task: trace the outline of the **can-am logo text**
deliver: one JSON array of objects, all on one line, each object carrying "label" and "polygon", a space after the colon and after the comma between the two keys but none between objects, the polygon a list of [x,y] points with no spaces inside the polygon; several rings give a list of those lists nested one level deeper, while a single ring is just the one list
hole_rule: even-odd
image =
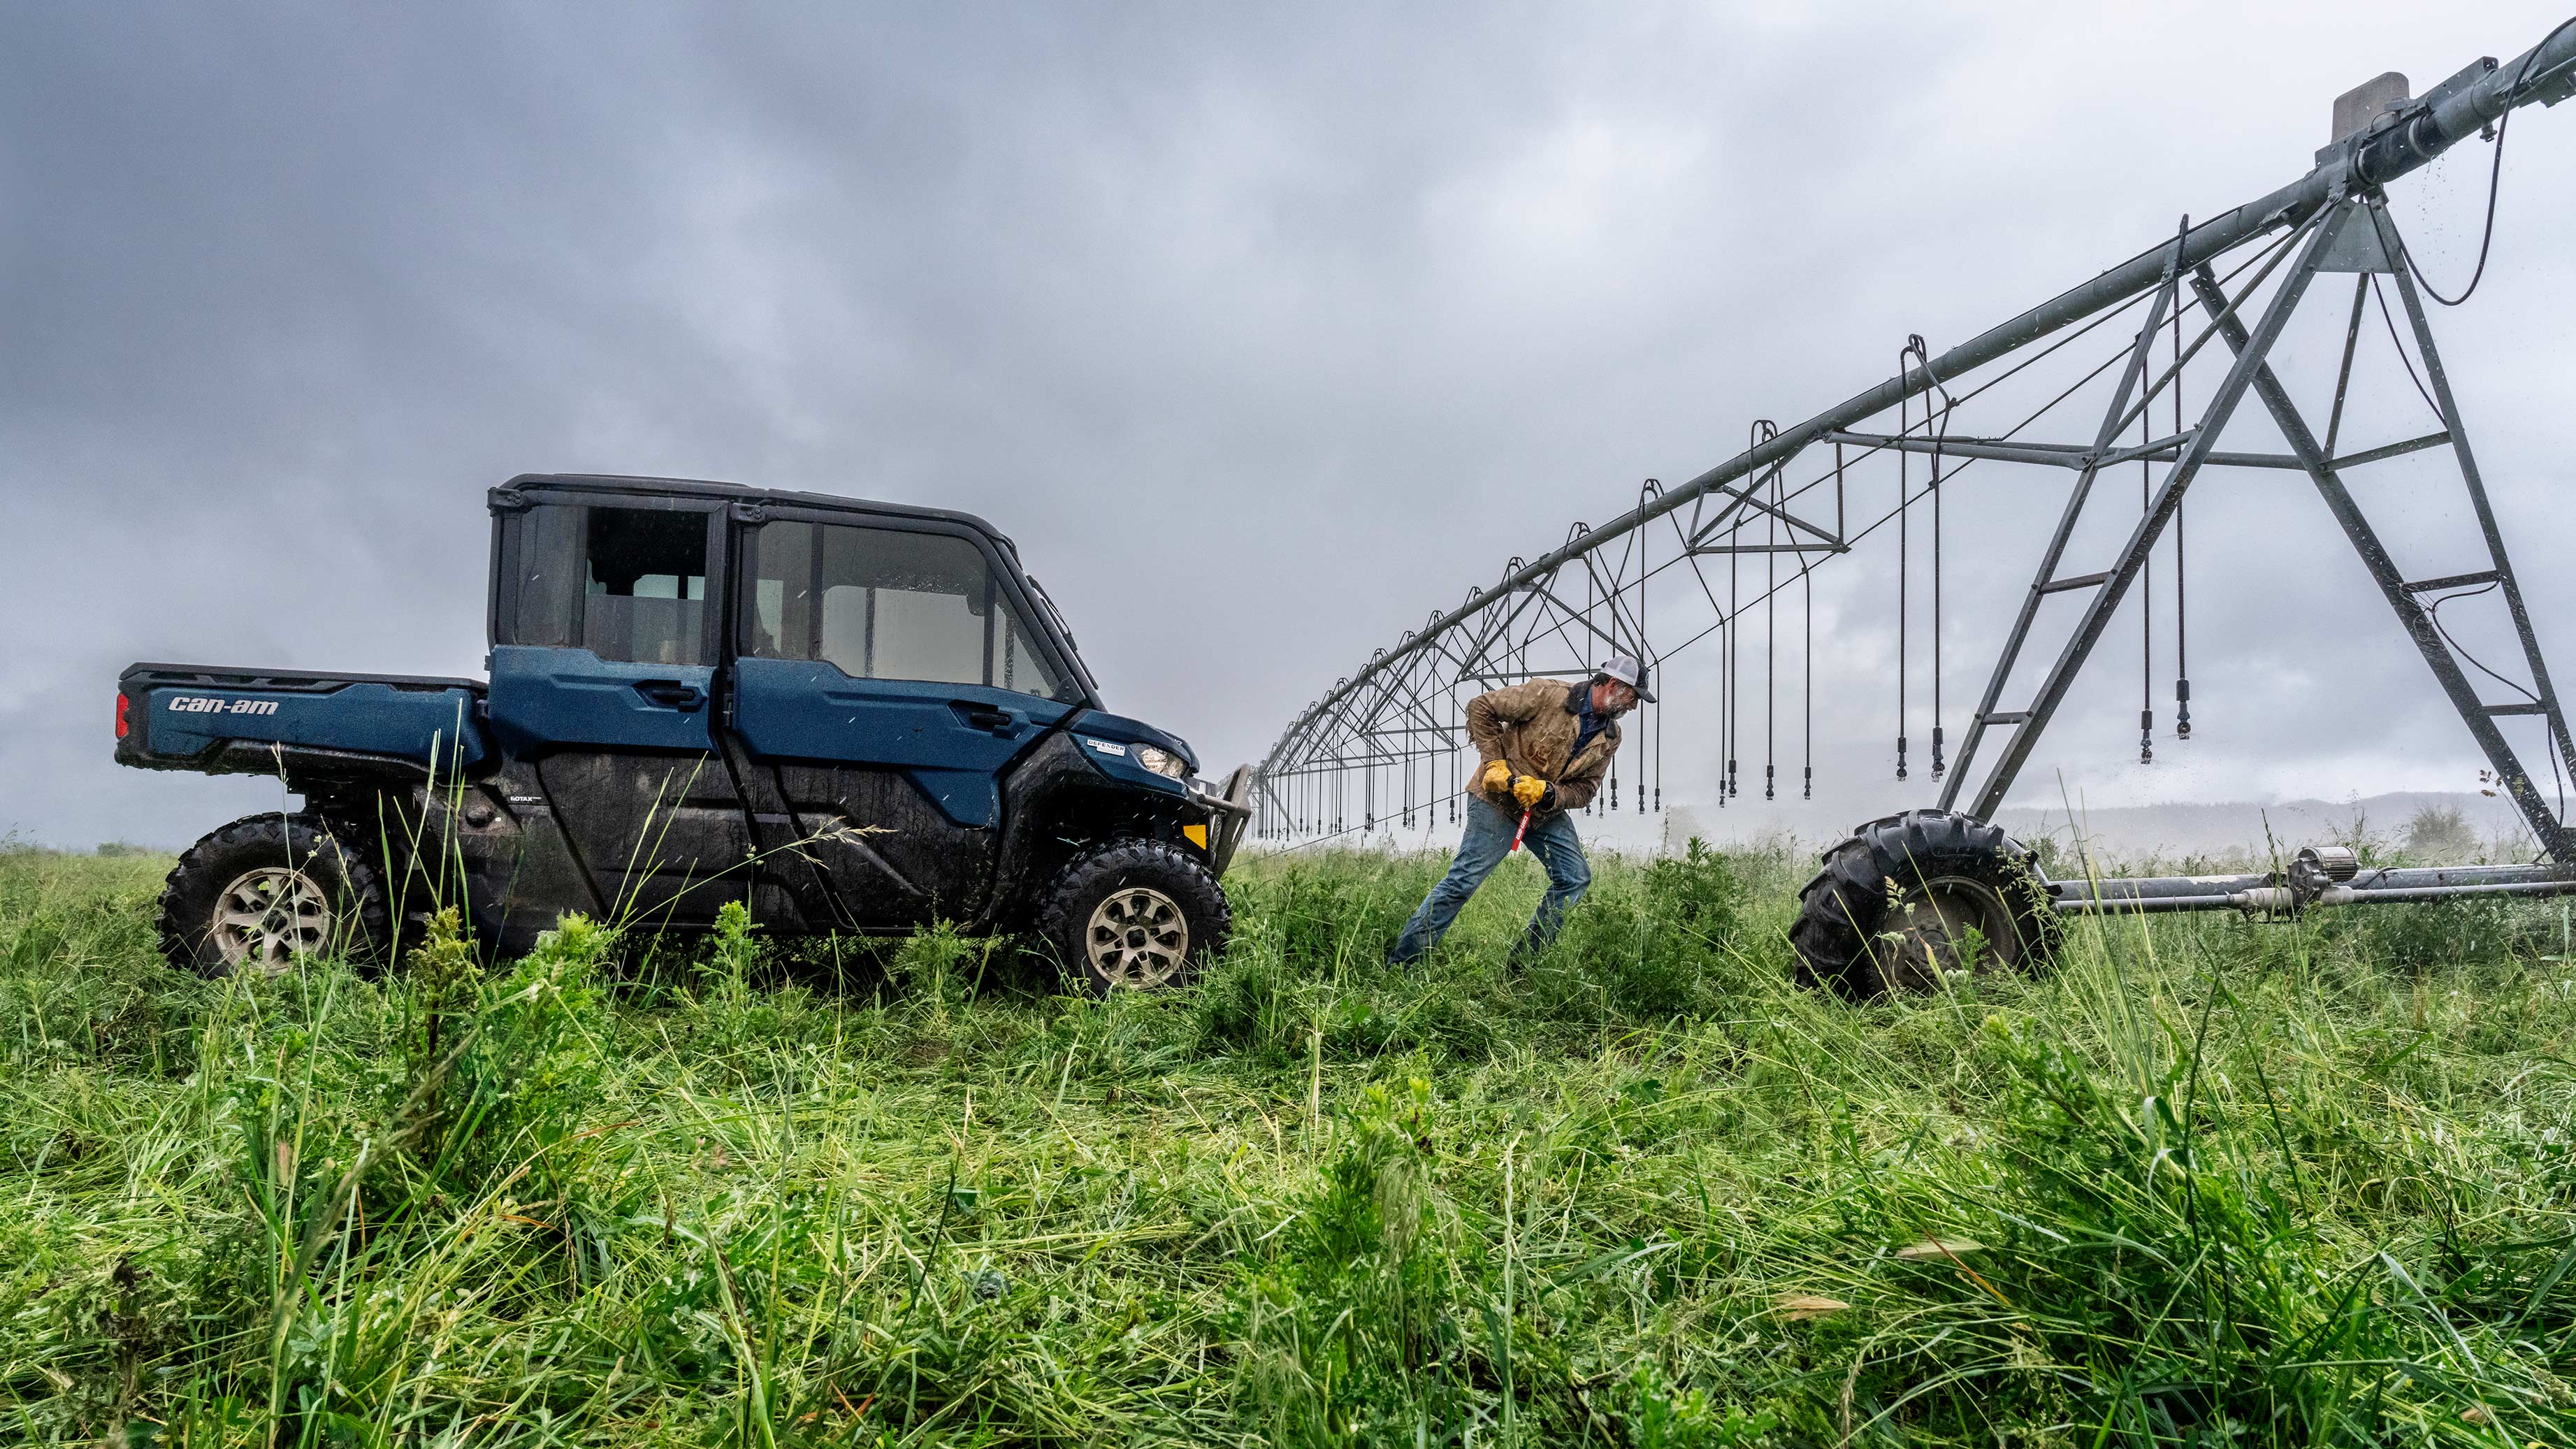
[{"label": "can-am logo text", "polygon": [[272,700],[250,699],[223,699],[212,696],[173,696],[169,708],[170,712],[193,713],[222,713],[238,715],[270,715],[277,711],[279,702]]}]

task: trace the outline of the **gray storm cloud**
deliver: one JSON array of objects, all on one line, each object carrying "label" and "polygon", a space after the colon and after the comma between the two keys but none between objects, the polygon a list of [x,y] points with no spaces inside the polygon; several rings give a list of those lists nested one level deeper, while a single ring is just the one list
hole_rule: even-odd
[{"label": "gray storm cloud", "polygon": [[[1008,531],[1069,614],[1113,706],[1178,728],[1216,763],[1257,756],[1288,716],[1426,612],[1632,501],[1641,477],[1684,478],[1738,449],[1751,417],[1799,418],[1886,374],[1906,332],[1946,345],[2308,165],[2335,92],[2388,67],[2427,85],[2478,54],[2514,54],[2563,16],[2525,3],[2443,12],[2370,6],[1964,7],[707,7],[14,7],[0,22],[0,543],[14,605],[0,663],[0,826],[46,842],[181,841],[276,796],[273,782],[140,775],[109,763],[113,674],[132,659],[455,673],[481,668],[486,487],[518,471],[593,470],[723,478],[972,509]],[[2194,670],[2203,738],[2134,766],[2135,657],[2088,680],[2029,778],[2123,801],[2467,786],[2477,759],[2312,497],[2285,477],[2194,494]],[[2576,120],[2535,109],[2514,125],[2493,264],[2475,303],[2435,319],[2552,653],[2572,669],[2559,423],[2576,380],[2566,339],[2576,262],[2565,250]],[[1819,581],[1818,773],[1852,809],[1886,789],[1892,582],[1867,553]],[[1957,499],[1952,698],[1964,703],[2057,504],[2057,482],[1998,474]],[[2400,188],[2394,204],[2428,270],[2455,284],[2473,259],[2488,153],[2475,144]],[[1707,782],[1715,657],[1684,654],[1671,668],[1667,773],[1677,803]],[[2436,554],[2460,519],[2426,502],[2406,527]],[[2398,437],[2406,384],[2391,374],[2365,395]],[[2303,376],[2332,363],[2324,333],[2293,342]]]}]

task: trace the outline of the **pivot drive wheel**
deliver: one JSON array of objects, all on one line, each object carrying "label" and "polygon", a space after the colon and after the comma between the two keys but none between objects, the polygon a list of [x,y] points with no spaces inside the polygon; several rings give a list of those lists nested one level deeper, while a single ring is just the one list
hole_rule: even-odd
[{"label": "pivot drive wheel", "polygon": [[1232,920],[1226,898],[1203,864],[1177,847],[1151,840],[1123,840],[1082,855],[1064,869],[1041,903],[1035,925],[1044,945],[1067,970],[1079,969],[1093,994],[1104,996],[1116,991],[1164,989],[1182,984],[1199,963],[1221,949]]},{"label": "pivot drive wheel", "polygon": [[341,955],[370,962],[389,938],[387,905],[377,874],[310,818],[269,815],[248,817],[207,835],[184,855],[165,883],[160,924],[161,948],[173,964],[216,978],[241,970],[272,975],[290,971],[299,960]]},{"label": "pivot drive wheel", "polygon": [[1824,855],[1823,867],[1801,892],[1801,913],[1792,931],[1801,984],[1827,986],[1853,998],[1938,989],[1948,972],[2018,968],[2039,963],[2054,949],[2058,936],[2056,918],[2029,851],[1996,827],[1964,815],[1924,809],[1870,823]]}]

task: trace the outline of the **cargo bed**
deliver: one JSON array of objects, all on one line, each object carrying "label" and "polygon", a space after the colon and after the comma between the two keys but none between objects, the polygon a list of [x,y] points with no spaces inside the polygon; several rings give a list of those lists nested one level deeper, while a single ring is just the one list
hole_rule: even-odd
[{"label": "cargo bed", "polygon": [[485,683],[475,679],[144,663],[129,665],[118,681],[116,758],[136,767],[220,773],[266,773],[313,779],[474,771],[488,755],[484,721]]}]

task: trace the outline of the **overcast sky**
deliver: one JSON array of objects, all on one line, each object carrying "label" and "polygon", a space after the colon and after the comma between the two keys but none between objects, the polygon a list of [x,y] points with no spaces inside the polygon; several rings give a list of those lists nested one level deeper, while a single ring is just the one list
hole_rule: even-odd
[{"label": "overcast sky", "polygon": [[[1802,418],[1884,377],[1906,332],[1945,348],[2170,232],[2297,177],[2326,139],[2333,95],[2387,68],[2426,88],[2480,54],[2514,56],[2563,16],[2549,4],[1362,6],[9,6],[0,21],[0,534],[13,614],[0,653],[0,828],[52,843],[182,842],[276,796],[274,785],[121,771],[110,763],[113,679],[133,659],[473,675],[484,653],[485,488],[523,470],[702,476],[967,509],[1009,533],[1067,612],[1112,707],[1183,732],[1213,766],[1259,755],[1288,716],[1430,609],[1631,503],[1642,477],[1685,478],[1738,450],[1751,417]],[[2477,757],[2303,483],[2287,474],[2195,502],[2193,658],[2202,737],[2135,767],[2135,653],[2061,721],[2029,777],[2122,801],[2473,788]],[[2512,128],[2493,263],[2476,300],[2436,321],[2543,633],[2571,669],[2565,496],[2576,289],[2576,111],[2532,110]],[[1855,556],[1828,590],[1850,675],[1820,682],[1820,771],[1852,802],[1910,803],[1888,779],[1883,562]],[[1973,692],[2004,602],[2023,586],[2063,484],[1997,472],[1953,558],[1952,710]],[[2397,189],[2393,207],[2434,279],[2456,287],[2473,260],[2489,150],[2476,142]],[[1672,664],[1669,797],[1705,792],[1710,656]],[[2367,442],[2425,430],[2395,414],[2355,420]]]}]

